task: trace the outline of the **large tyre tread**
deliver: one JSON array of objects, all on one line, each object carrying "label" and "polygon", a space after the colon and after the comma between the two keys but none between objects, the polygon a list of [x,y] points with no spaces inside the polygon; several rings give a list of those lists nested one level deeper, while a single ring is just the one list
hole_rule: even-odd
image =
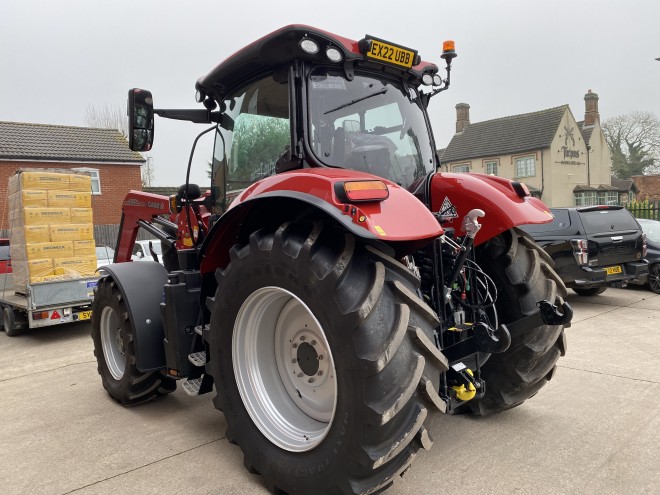
[{"label": "large tyre tread", "polygon": [[[107,276],[99,280],[92,308],[92,331],[91,336],[94,343],[94,355],[97,360],[97,370],[102,379],[103,387],[113,399],[125,406],[133,406],[145,403],[173,392],[176,388],[176,380],[165,378],[159,371],[140,372],[136,366],[133,329],[129,314],[120,291],[113,279]],[[116,380],[111,374],[106,363],[102,345],[100,325],[100,320],[103,308],[108,306],[112,307],[117,315],[124,337],[124,352],[126,365],[121,380]]]},{"label": "large tyre tread", "polygon": [[[492,355],[481,371],[487,385],[485,397],[466,403],[475,415],[486,415],[516,407],[537,393],[555,373],[557,359],[565,354],[566,346],[564,327],[560,325],[542,325],[527,332],[514,335],[510,348],[505,353]],[[552,259],[519,229],[513,229],[494,240],[494,244],[481,248],[479,263],[495,280],[499,280],[498,290],[504,301],[499,303],[500,323],[518,319],[536,310],[536,301],[544,299],[560,305],[567,293],[565,286],[552,268]]]},{"label": "large tyre tread", "polygon": [[[353,452],[357,463],[349,464],[332,486],[317,486],[315,493],[378,493],[391,485],[394,478],[407,470],[419,448],[429,448],[432,442],[423,424],[428,414],[427,406],[439,410],[437,391],[433,397],[428,391],[438,387],[439,364],[445,358],[438,350],[430,348],[432,336],[426,335],[421,340],[414,329],[423,334],[438,323],[438,317],[414,294],[420,282],[407,268],[375,248],[359,246],[352,235],[315,221],[312,225],[285,223],[274,232],[262,230],[252,233],[247,244],[231,248],[229,267],[215,272],[219,287],[215,296],[207,299],[207,307],[212,310],[222,296],[221,290],[238,260],[248,263],[263,256],[269,259],[289,258],[292,266],[304,266],[316,279],[315,284],[337,295],[334,300],[344,321],[356,324],[352,339],[353,348],[364,385],[354,384],[364,389],[363,415],[366,422],[358,440],[362,452]],[[250,446],[246,445],[237,419],[228,419],[227,438],[242,447],[247,467],[264,475],[266,485],[273,493],[294,491],[278,478],[271,465],[259,456],[252,457]],[[213,402],[219,409],[228,407],[221,387]],[[221,375],[221,364],[211,357],[208,371],[213,375]],[[212,331],[207,334],[209,349],[215,349],[217,336]],[[370,258],[371,264],[363,262]]]}]

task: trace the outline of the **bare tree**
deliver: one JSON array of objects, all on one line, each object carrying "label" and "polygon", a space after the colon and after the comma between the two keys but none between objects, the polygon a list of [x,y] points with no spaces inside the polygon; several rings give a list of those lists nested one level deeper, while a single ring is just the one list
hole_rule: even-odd
[{"label": "bare tree", "polygon": [[[116,129],[128,140],[128,118],[124,110],[118,105],[111,106],[107,105],[100,107],[89,105],[85,109],[84,122],[88,127],[110,129]],[[151,185],[155,177],[155,171],[153,163],[153,157],[146,156],[144,165],[141,168],[141,180],[143,188]]]},{"label": "bare tree", "polygon": [[155,173],[153,165],[153,157],[147,155],[145,162],[141,169],[142,187],[150,187],[155,177]]},{"label": "bare tree", "polygon": [[634,175],[646,175],[660,172],[660,120],[653,113],[645,111],[638,111],[614,117],[605,121],[602,126],[612,157],[613,174],[618,178],[627,179]]},{"label": "bare tree", "polygon": [[117,129],[126,138],[128,138],[128,118],[125,111],[118,105],[111,106],[107,105],[100,107],[89,105],[85,109],[84,124],[90,127],[109,129]]}]

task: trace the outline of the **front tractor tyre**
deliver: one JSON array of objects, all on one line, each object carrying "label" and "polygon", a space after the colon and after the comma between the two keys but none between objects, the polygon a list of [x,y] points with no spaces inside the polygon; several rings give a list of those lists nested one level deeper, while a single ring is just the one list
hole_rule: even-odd
[{"label": "front tractor tyre", "polygon": [[140,404],[172,392],[176,389],[176,381],[163,375],[158,371],[140,372],[136,366],[134,339],[135,331],[127,306],[120,291],[111,277],[106,276],[99,280],[92,308],[92,337],[94,345],[94,354],[97,360],[98,371],[101,376],[103,386],[111,397],[125,406]]},{"label": "front tractor tyre", "polygon": [[227,438],[243,450],[245,466],[253,473],[260,473],[269,489],[276,493],[301,494],[338,494],[373,493],[387,487],[409,467],[419,447],[429,448],[432,440],[423,424],[430,411],[445,408],[437,392],[441,370],[446,369],[446,359],[433,345],[437,317],[416,295],[418,281],[404,266],[374,248],[364,246],[351,235],[333,226],[317,223],[286,223],[274,232],[262,230],[251,234],[248,244],[232,248],[228,267],[215,273],[218,284],[216,295],[208,300],[212,323],[205,334],[210,356],[207,370],[213,375],[218,393],[213,403],[224,413],[228,425]]},{"label": "front tractor tyre", "polygon": [[[477,262],[496,284],[498,295],[496,307],[500,324],[512,323],[536,311],[536,302],[543,300],[560,305],[567,293],[565,286],[552,267],[552,260],[532,239],[518,229],[510,229],[477,248]],[[475,415],[485,415],[509,409],[520,404],[537,393],[553,376],[558,358],[565,354],[566,345],[563,325],[544,325],[512,334],[511,344],[505,352],[491,355],[482,368],[480,377],[486,381],[486,394],[480,399],[473,399],[466,404]]]}]

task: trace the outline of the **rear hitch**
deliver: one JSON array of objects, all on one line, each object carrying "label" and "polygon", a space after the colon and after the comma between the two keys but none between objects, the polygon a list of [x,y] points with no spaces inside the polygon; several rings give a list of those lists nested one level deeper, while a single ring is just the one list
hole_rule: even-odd
[{"label": "rear hitch", "polygon": [[525,332],[542,325],[563,325],[567,328],[570,327],[570,323],[573,315],[573,311],[570,305],[566,302],[558,298],[560,305],[552,304],[545,300],[537,302],[537,310],[533,313],[518,320],[501,326],[506,328],[511,335],[514,335]]}]

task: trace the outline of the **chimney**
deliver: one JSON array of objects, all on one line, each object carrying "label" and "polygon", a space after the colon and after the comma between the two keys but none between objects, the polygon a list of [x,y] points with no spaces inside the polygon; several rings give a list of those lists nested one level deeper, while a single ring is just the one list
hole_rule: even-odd
[{"label": "chimney", "polygon": [[469,113],[470,105],[465,103],[458,103],[455,108],[456,108],[457,117],[456,126],[456,132],[461,133],[470,123],[469,117]]},{"label": "chimney", "polygon": [[584,126],[590,126],[595,124],[595,123],[600,121],[600,116],[598,110],[598,102],[599,98],[596,93],[592,93],[590,88],[587,93],[584,97],[585,103],[585,111]]}]

